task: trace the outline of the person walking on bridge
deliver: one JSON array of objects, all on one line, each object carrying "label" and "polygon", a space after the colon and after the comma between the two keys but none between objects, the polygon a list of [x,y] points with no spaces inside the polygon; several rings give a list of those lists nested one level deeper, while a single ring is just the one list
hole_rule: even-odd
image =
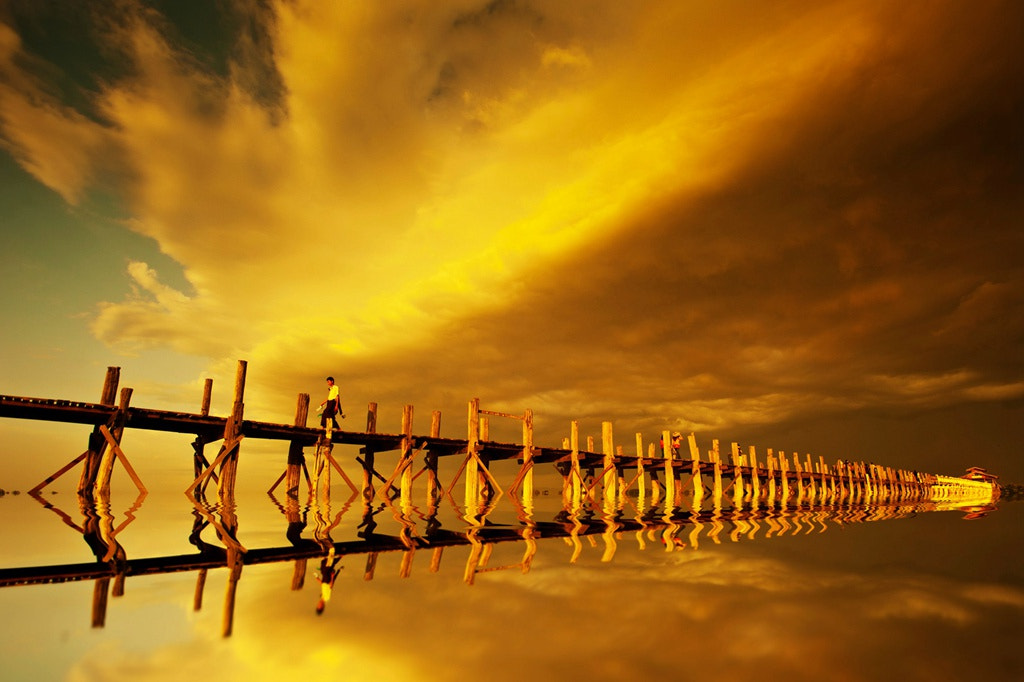
[{"label": "person walking on bridge", "polygon": [[338,429],[339,427],[336,417],[346,418],[341,407],[339,389],[335,384],[333,376],[328,376],[326,380],[328,388],[328,393],[327,398],[319,405],[322,409],[321,420],[321,427],[326,429],[327,419],[331,419],[333,429]]}]

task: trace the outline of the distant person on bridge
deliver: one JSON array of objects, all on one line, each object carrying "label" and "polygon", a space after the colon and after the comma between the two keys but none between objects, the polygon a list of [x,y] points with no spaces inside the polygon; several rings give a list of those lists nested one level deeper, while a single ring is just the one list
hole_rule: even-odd
[{"label": "distant person on bridge", "polygon": [[333,429],[338,429],[339,425],[336,419],[336,415],[340,415],[344,420],[345,416],[341,408],[339,393],[339,389],[335,384],[333,376],[328,376],[326,380],[328,388],[328,393],[327,397],[320,405],[322,410],[321,419],[321,427],[326,429],[327,419],[330,418],[332,423]]}]

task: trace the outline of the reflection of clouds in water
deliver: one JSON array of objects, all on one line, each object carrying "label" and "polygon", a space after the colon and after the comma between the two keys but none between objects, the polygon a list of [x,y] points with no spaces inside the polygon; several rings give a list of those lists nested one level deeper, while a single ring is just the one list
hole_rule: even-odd
[{"label": "reflection of clouds in water", "polygon": [[[466,553],[447,549],[438,574],[430,574],[417,554],[412,580],[395,578],[399,554],[382,555],[373,582],[362,580],[361,558],[349,557],[324,617],[314,615],[315,583],[295,592],[288,589],[292,566],[247,567],[239,588],[234,636],[219,639],[223,581],[210,575],[203,612],[194,615],[191,639],[149,650],[119,637],[118,644],[94,649],[68,677],[75,680],[176,680],[186,677],[257,680],[286,679],[337,674],[349,679],[396,680],[462,680],[475,672],[493,681],[521,680],[528,671],[539,680],[636,678],[660,675],[679,680],[709,675],[722,680],[839,680],[922,679],[926,670],[942,669],[948,680],[969,674],[1004,679],[1006,666],[1019,665],[1010,624],[1020,622],[1024,591],[1007,585],[959,582],[939,576],[858,573],[718,550],[632,551],[622,547],[612,563],[599,563],[600,546],[572,565],[552,541],[527,575],[516,569],[480,574],[472,588],[461,581]],[[520,548],[496,548],[493,566],[515,559]],[[107,629],[127,627],[132,614],[123,612],[109,618]],[[191,597],[186,578],[178,601]],[[971,647],[961,644],[967,628],[971,630]]]}]

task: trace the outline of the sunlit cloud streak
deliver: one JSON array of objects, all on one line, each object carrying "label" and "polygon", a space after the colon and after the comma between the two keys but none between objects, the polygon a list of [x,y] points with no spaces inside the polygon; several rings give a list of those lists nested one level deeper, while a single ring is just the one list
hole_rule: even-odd
[{"label": "sunlit cloud streak", "polygon": [[138,259],[126,266],[126,299],[97,302],[92,333],[121,353],[163,348],[206,359],[217,376],[229,377],[237,357],[259,367],[249,404],[286,418],[296,391],[319,386],[325,373],[338,374],[350,398],[459,409],[471,395],[512,407],[530,406],[556,420],[629,418],[629,428],[713,430],[872,407],[918,409],[968,402],[1020,400],[1024,393],[1022,305],[1020,163],[1021,48],[1011,29],[1022,10],[1013,3],[933,3],[928,10],[882,2],[794,3],[779,11],[736,3],[590,3],[468,2],[230,4],[240,24],[224,70],[212,69],[145,3],[120,2],[96,23],[106,51],[130,65],[92,93],[89,112],[66,103],[48,87],[12,28],[0,25],[0,121],[5,146],[27,171],[73,205],[95,190],[115,192],[126,206],[125,227],[151,238],[181,266],[186,286]]}]

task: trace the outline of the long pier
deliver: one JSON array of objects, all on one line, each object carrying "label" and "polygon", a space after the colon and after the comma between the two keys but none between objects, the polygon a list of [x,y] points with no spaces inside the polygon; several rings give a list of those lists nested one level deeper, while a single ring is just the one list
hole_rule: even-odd
[{"label": "long pier", "polygon": [[[605,544],[603,559],[610,560],[618,538],[632,531],[640,544],[658,539],[668,550],[697,545],[702,531],[715,543],[728,524],[730,538],[779,535],[805,528],[823,533],[829,521],[842,524],[905,517],[921,511],[963,509],[970,517],[992,511],[1000,489],[994,476],[976,468],[959,478],[840,460],[828,465],[823,457],[746,449],[732,442],[726,458],[717,439],[702,453],[692,432],[686,436],[664,429],[658,442],[644,443],[642,434],[634,434],[635,454],[615,443],[612,422],[602,422],[600,450],[592,437],[582,446],[578,422],[572,421],[560,448],[534,445],[532,410],[514,414],[482,409],[477,398],[468,402],[466,439],[440,436],[440,412],[433,411],[428,435],[414,435],[412,405],[403,408],[401,434],[377,433],[377,404],[368,405],[365,431],[308,427],[309,394],[299,394],[294,424],[281,424],[244,419],[245,361],[238,362],[232,412],[223,418],[209,414],[213,381],[207,378],[199,412],[187,413],[132,407],[132,388],[118,389],[120,368],[108,368],[99,403],[0,395],[0,417],[80,424],[93,427],[84,452],[28,492],[83,536],[98,560],[94,563],[0,569],[0,586],[94,579],[93,625],[103,626],[108,594],[122,595],[126,576],[196,570],[198,605],[208,569],[228,568],[223,635],[231,635],[235,591],[244,565],[294,560],[293,590],[301,586],[307,559],[320,557],[322,573],[330,574],[340,555],[366,554],[366,579],[371,579],[378,554],[400,552],[402,577],[408,576],[415,552],[430,551],[433,572],[445,547],[469,546],[465,577],[468,583],[485,570],[492,547],[503,542],[523,542],[526,550],[516,566],[527,572],[539,538],[563,537],[573,546],[573,562],[582,550],[581,537],[600,535]],[[111,471],[119,461],[139,491],[133,510],[145,499],[146,488],[120,444],[126,428],[191,434],[195,479],[184,492],[193,505],[194,523],[190,538],[198,554],[130,560],[116,537],[133,516],[116,528],[110,510]],[[271,497],[283,482],[289,547],[248,548],[239,540],[234,495],[240,445],[246,439],[270,439],[289,443],[283,473],[267,490]],[[534,469],[541,465],[552,465],[562,478],[561,510],[552,521],[538,521],[534,513]],[[79,522],[44,499],[41,490],[76,467],[81,469],[78,488]],[[345,510],[357,499],[363,503],[360,539],[337,542],[330,536]],[[490,419],[511,419],[522,423],[522,443],[497,442],[490,439]],[[362,481],[352,479],[332,453],[335,444],[358,446]],[[330,512],[332,471],[339,474],[352,494],[341,513]],[[519,522],[498,524],[489,519],[502,496],[513,502]],[[397,535],[377,535],[375,515],[387,507],[400,528]],[[452,531],[441,527],[439,506],[447,499],[463,525]],[[499,460],[517,464],[513,481],[500,482],[492,469]],[[438,460],[452,456],[459,466],[446,485],[439,478]],[[413,504],[416,484],[425,479],[426,506]],[[309,511],[314,514],[313,540],[301,537]],[[207,544],[200,536],[211,527],[222,546]],[[308,506],[300,510],[299,499],[303,477],[308,487]],[[460,505],[451,494],[461,478],[466,493]],[[217,486],[218,503],[206,502],[209,485]],[[204,448],[219,443],[216,456],[208,460]],[[307,466],[306,449],[311,449],[312,467]],[[396,455],[382,467],[384,453]]]},{"label": "long pier", "polygon": [[[376,484],[408,501],[415,477],[427,472],[428,498],[437,500],[444,490],[436,474],[439,457],[461,456],[463,461],[447,491],[464,477],[466,506],[483,505],[504,489],[489,470],[492,462],[514,460],[521,466],[507,490],[519,494],[528,505],[533,495],[533,475],[536,465],[553,464],[563,478],[565,498],[578,505],[602,492],[604,503],[615,505],[634,487],[641,495],[663,496],[668,507],[686,493],[698,508],[705,497],[721,506],[724,497],[736,509],[778,504],[853,500],[874,501],[964,499],[999,495],[995,477],[975,468],[969,477],[942,476],[862,462],[835,461],[767,450],[762,458],[753,445],[744,452],[733,442],[727,462],[716,439],[703,456],[692,432],[685,440],[665,429],[659,443],[644,444],[642,434],[635,434],[635,455],[614,442],[612,423],[603,421],[600,452],[591,437],[582,449],[577,422],[573,421],[561,447],[540,447],[533,443],[533,411],[511,414],[481,409],[478,399],[468,401],[467,438],[446,438],[440,436],[440,412],[434,411],[429,434],[413,434],[413,406],[404,406],[401,434],[376,433],[377,404],[369,403],[365,431],[332,430],[307,426],[309,394],[299,394],[293,425],[243,419],[246,361],[238,361],[232,414],[223,418],[209,414],[212,380],[207,379],[199,413],[183,413],[130,406],[132,388],[121,389],[119,403],[115,403],[121,368],[109,367],[99,403],[0,395],[0,417],[93,425],[86,452],[32,489],[36,492],[82,462],[79,492],[108,491],[113,463],[120,460],[140,490],[146,489],[119,445],[125,428],[193,434],[195,480],[186,492],[201,495],[211,480],[216,482],[221,499],[232,496],[240,443],[247,438],[285,441],[290,444],[285,471],[271,489],[284,482],[287,495],[297,497],[302,473],[313,488],[303,449],[314,448],[317,473],[332,467],[368,500],[381,493]],[[335,444],[360,446],[363,485],[354,484],[331,454]],[[522,443],[498,443],[489,439],[490,418],[521,420],[523,437]],[[398,452],[394,471],[378,472],[377,454]],[[205,456],[205,445],[222,442],[212,464]]]}]

